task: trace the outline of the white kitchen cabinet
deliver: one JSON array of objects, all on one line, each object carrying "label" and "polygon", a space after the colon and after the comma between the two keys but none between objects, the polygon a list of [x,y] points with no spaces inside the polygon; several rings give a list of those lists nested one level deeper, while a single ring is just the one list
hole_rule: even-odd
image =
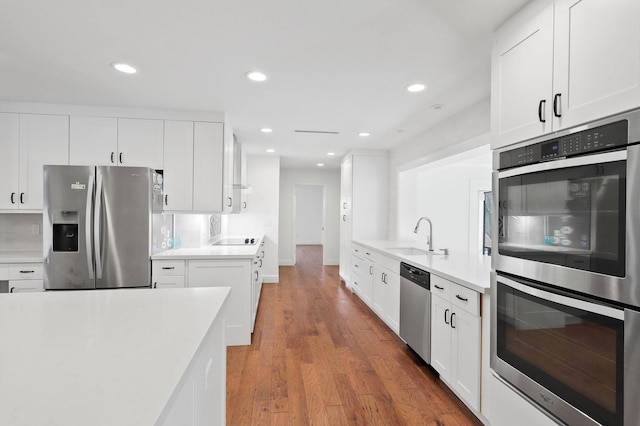
[{"label": "white kitchen cabinet", "polygon": [[235,260],[189,260],[187,268],[188,278],[188,287],[232,287],[227,304],[226,327],[226,341],[228,346],[239,345],[251,345],[252,313],[252,259],[237,259]]},{"label": "white kitchen cabinet", "polygon": [[19,207],[19,154],[20,144],[19,135],[20,123],[18,114],[6,113],[0,113],[0,146],[2,146],[2,155],[0,155],[0,209],[15,209]]},{"label": "white kitchen cabinet", "polygon": [[163,120],[135,119],[129,119],[109,117],[77,116],[73,115],[70,120],[70,133],[69,164],[76,165],[115,165],[148,167],[158,170],[164,169],[163,160]]},{"label": "white kitchen cabinet", "polygon": [[480,351],[481,321],[479,308],[480,304],[480,295],[474,291],[432,274],[431,279],[432,302],[431,307],[431,365],[440,375],[441,379],[449,385],[459,397],[463,399],[473,410],[480,410],[480,375],[481,355]]},{"label": "white kitchen cabinet", "polygon": [[[222,168],[223,168],[223,205],[223,212],[234,212],[234,191],[234,172],[235,150],[235,145],[236,141],[233,132],[233,128],[227,123],[224,124],[223,135],[224,142],[223,153],[224,159]],[[237,200],[236,210],[235,212],[239,212],[241,209],[239,204],[240,200]],[[239,198],[239,193],[237,195]]]},{"label": "white kitchen cabinet", "polygon": [[340,228],[340,275],[347,284],[351,285],[350,275],[351,261],[351,241],[355,239],[379,239],[387,237],[387,227],[388,205],[387,201],[388,179],[388,153],[379,151],[351,152],[344,158],[341,167],[341,195]]},{"label": "white kitchen cabinet", "polygon": [[42,263],[21,263],[17,264],[7,264],[7,273],[9,293],[34,292],[39,292],[44,291],[43,282],[43,267]]},{"label": "white kitchen cabinet", "polygon": [[164,186],[163,190],[164,196],[164,209],[170,211],[191,211],[193,207],[193,196],[194,134],[194,123],[190,121],[164,121]]},{"label": "white kitchen cabinet", "polygon": [[[365,304],[366,304],[373,309],[373,296],[374,268],[373,263],[370,259],[370,252],[363,247],[352,243],[351,268],[350,276],[352,284],[352,288]],[[369,252],[369,256],[365,254]]]},{"label": "white kitchen cabinet", "polygon": [[162,261],[152,260],[152,288],[182,288],[186,287],[186,269],[184,260],[164,260]]},{"label": "white kitchen cabinet", "polygon": [[118,118],[118,164],[127,166],[150,167],[157,170],[161,170],[164,168],[163,161],[164,160],[163,151],[164,125],[162,120],[142,119],[130,119]]},{"label": "white kitchen cabinet", "polygon": [[541,1],[532,3],[498,30],[492,56],[492,129],[495,136],[492,148],[496,148],[634,108],[640,107],[640,29],[636,24],[640,18],[640,3],[634,0],[624,0],[608,3],[605,8],[598,0],[558,0],[554,3]]},{"label": "white kitchen cabinet", "polygon": [[[263,266],[265,251],[261,249],[252,261],[251,284],[251,332],[253,332],[258,309],[261,291],[263,283]],[[264,240],[262,243],[262,248],[264,248]]]},{"label": "white kitchen cabinet", "polygon": [[223,198],[226,193],[224,189],[225,152],[224,133],[224,127],[223,123],[201,122],[194,122],[193,160],[193,210],[204,212],[223,212]]},{"label": "white kitchen cabinet", "polygon": [[70,132],[69,165],[117,165],[118,159],[118,118],[106,117],[70,116]]},{"label": "white kitchen cabinet", "polygon": [[374,253],[374,258],[373,269],[374,273],[373,284],[373,296],[372,298],[373,310],[397,335],[399,332],[400,302],[400,286],[399,261],[384,256],[378,253]]}]

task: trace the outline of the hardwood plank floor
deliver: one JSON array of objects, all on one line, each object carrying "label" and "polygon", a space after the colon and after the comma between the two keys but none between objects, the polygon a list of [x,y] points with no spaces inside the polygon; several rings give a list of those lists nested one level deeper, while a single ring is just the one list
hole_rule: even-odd
[{"label": "hardwood plank floor", "polygon": [[280,268],[280,283],[263,285],[260,304],[251,346],[229,347],[227,354],[227,425],[239,425],[482,425],[479,421],[414,353],[354,294],[340,282],[337,266],[322,266],[322,246],[297,246],[297,266]]}]

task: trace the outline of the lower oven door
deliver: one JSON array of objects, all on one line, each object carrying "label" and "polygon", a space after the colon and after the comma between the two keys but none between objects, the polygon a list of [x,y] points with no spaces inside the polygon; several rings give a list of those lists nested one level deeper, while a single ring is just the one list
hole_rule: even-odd
[{"label": "lower oven door", "polygon": [[549,289],[545,286],[522,279],[510,278],[495,274],[492,289],[492,344],[491,365],[493,370],[506,381],[560,420],[571,425],[623,425],[624,415],[625,313],[622,309],[570,294]]}]

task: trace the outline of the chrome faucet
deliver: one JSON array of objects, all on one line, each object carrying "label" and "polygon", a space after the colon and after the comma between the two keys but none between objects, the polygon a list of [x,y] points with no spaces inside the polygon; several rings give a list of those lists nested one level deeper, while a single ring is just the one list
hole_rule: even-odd
[{"label": "chrome faucet", "polygon": [[425,220],[428,222],[429,226],[429,234],[427,238],[427,242],[429,251],[431,252],[435,251],[433,250],[432,237],[432,222],[426,217],[421,217],[418,221],[413,232],[417,234],[421,221]]}]

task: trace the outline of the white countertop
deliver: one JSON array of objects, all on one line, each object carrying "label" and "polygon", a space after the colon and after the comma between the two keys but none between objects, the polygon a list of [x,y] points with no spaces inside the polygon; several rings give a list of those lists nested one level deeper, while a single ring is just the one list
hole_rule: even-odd
[{"label": "white countertop", "polygon": [[0,425],[150,425],[154,424],[195,354],[207,332],[216,320],[229,293],[229,287],[216,288],[108,290],[50,292],[0,295]]},{"label": "white countertop", "polygon": [[179,260],[202,259],[217,259],[221,258],[230,259],[241,259],[243,258],[252,259],[263,249],[261,245],[263,238],[256,238],[256,243],[251,245],[209,245],[196,248],[189,248],[171,249],[150,256],[152,260]]},{"label": "white countertop", "polygon": [[41,249],[39,250],[0,250],[0,264],[5,263],[43,263],[43,250]]},{"label": "white countertop", "polygon": [[402,255],[389,250],[394,247],[410,247],[415,246],[415,242],[388,240],[354,240],[354,242],[414,266],[432,273],[481,293],[483,293],[490,288],[491,257],[487,256],[460,251],[452,250],[449,255],[436,254],[432,255]]}]

